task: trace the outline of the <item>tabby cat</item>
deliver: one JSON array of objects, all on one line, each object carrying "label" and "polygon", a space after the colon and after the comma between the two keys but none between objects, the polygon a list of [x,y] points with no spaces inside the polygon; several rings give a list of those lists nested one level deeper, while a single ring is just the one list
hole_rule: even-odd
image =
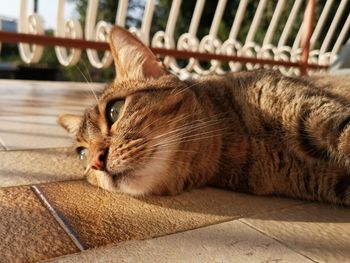
[{"label": "tabby cat", "polygon": [[278,195],[350,206],[350,90],[334,88],[330,85],[319,85],[313,80],[287,77],[273,71],[261,70],[204,77],[197,80],[181,80],[166,71],[149,48],[127,31],[115,26],[110,33],[110,44],[116,68],[116,79],[104,90],[96,106],[87,109],[83,116],[66,114],[59,117],[59,123],[76,138],[76,147],[81,159],[85,160],[87,181],[110,191],[119,191],[133,195],[158,194],[156,195],[177,194],[183,191],[208,185],[259,195]]}]

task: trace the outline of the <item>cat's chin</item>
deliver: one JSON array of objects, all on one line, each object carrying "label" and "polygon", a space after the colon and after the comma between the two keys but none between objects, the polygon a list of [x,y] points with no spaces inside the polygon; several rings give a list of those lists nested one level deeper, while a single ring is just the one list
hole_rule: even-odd
[{"label": "cat's chin", "polygon": [[111,175],[106,172],[102,171],[94,170],[87,175],[87,181],[91,184],[111,192],[120,192],[134,196],[143,196],[152,193],[150,193],[143,187],[139,187],[138,183],[134,183],[129,180],[118,180],[114,178],[117,177],[126,177],[129,175],[125,174],[121,175],[117,174],[115,175]]},{"label": "cat's chin", "polygon": [[91,184],[111,192],[117,192],[118,190],[113,181],[113,178],[107,173],[103,171],[94,170],[87,175],[87,181]]}]

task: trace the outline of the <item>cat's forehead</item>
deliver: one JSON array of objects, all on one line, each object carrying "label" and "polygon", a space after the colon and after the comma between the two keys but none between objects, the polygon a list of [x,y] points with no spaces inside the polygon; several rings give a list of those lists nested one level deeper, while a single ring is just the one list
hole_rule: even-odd
[{"label": "cat's forehead", "polygon": [[121,82],[115,81],[108,85],[105,89],[100,97],[100,101],[105,101],[112,97],[126,97],[133,94],[141,92],[146,92],[152,90],[163,90],[180,88],[185,84],[174,76],[170,74],[157,79],[126,80]]}]

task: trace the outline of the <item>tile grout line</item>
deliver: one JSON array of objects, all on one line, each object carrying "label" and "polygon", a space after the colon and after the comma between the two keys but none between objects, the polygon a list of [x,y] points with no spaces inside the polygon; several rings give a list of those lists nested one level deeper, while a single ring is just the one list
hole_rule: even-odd
[{"label": "tile grout line", "polygon": [[66,221],[63,216],[60,216],[52,206],[48,200],[45,196],[36,185],[32,185],[31,188],[32,190],[37,196],[43,204],[49,211],[54,218],[67,234],[78,248],[81,252],[87,249],[87,247],[80,241],[75,232],[65,221]]},{"label": "tile grout line", "polygon": [[252,229],[264,235],[265,236],[270,238],[274,240],[278,243],[286,247],[297,254],[302,256],[311,261],[316,263],[319,262],[315,260],[306,255],[303,254],[291,247],[287,244],[286,244],[282,241],[272,236],[271,236],[258,228],[252,225],[245,221],[243,220],[246,218],[242,218],[238,220],[240,222]]}]

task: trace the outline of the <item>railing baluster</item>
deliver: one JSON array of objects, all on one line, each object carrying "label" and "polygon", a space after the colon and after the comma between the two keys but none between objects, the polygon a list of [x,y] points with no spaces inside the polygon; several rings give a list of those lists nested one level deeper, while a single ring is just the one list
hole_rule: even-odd
[{"label": "railing baluster", "polygon": [[278,48],[284,47],[290,33],[292,27],[295,21],[296,17],[301,5],[302,1],[303,0],[296,0],[294,3],[289,16],[285,25],[278,43]]},{"label": "railing baluster", "polygon": [[315,43],[318,38],[322,28],[323,27],[330,10],[332,6],[334,0],[327,0],[325,5],[323,9],[314,31],[311,38],[310,47],[311,49],[315,44]]},{"label": "railing baluster", "polygon": [[260,22],[267,2],[267,0],[260,0],[252,22],[246,38],[245,43],[247,44],[253,42],[254,42],[254,38]]},{"label": "railing baluster", "polygon": [[150,35],[151,25],[155,7],[155,0],[148,0],[145,8],[142,25],[141,28],[141,34],[143,42],[147,45],[149,45],[150,39]]},{"label": "railing baluster", "polygon": [[118,8],[116,18],[116,24],[120,26],[125,27],[125,23],[126,19],[128,4],[128,0],[120,0],[118,3]]},{"label": "railing baluster", "polygon": [[[224,73],[224,65],[221,61],[226,61],[232,71],[241,70],[243,63],[247,69],[255,68],[259,61],[264,61],[265,66],[277,68],[284,74],[299,74],[299,67],[305,73],[305,68],[308,63],[315,69],[315,64],[328,65],[336,59],[343,43],[350,29],[349,0],[336,1],[332,0],[325,1],[321,13],[314,30],[310,37],[310,22],[308,26],[309,41],[305,41],[305,34],[306,20],[301,22],[299,18],[300,9],[307,0],[296,0],[292,2],[284,0],[260,0],[251,20],[246,17],[248,5],[253,4],[253,0],[240,0],[229,34],[223,43],[218,38],[218,32],[228,0],[218,0],[215,9],[208,34],[199,40],[197,33],[205,5],[206,0],[197,0],[187,32],[182,33],[175,44],[175,33],[177,21],[180,15],[181,0],[170,1],[171,7],[164,31],[157,31],[154,36],[150,36],[152,20],[157,4],[157,0],[146,0],[145,4],[141,27],[130,27],[129,30],[140,38],[148,46],[151,41],[151,47],[164,57],[164,64],[177,74],[187,76],[192,72],[200,74]],[[44,37],[37,41],[32,38],[33,34],[39,36],[44,34],[44,29],[41,17],[36,13],[27,15],[28,0],[20,0],[20,6],[18,24],[18,35],[28,40],[25,41],[17,40],[15,36],[6,32],[0,32],[0,52],[2,42],[8,41],[18,43],[20,57],[26,63],[38,63],[44,50],[41,44],[54,46],[58,62],[64,66],[74,65],[79,61],[84,45],[90,63],[97,68],[107,68],[112,62],[112,57],[106,43],[112,24],[102,20],[97,22],[98,7],[99,0],[89,0],[86,12],[86,19],[83,31],[79,22],[72,19],[64,20],[64,12],[65,0],[57,0],[57,11],[55,37]],[[129,0],[119,0],[115,16],[115,24],[125,27]],[[266,29],[261,27],[262,19],[270,18],[265,9],[271,3],[275,4],[270,23],[267,27],[262,43],[256,43],[256,33],[261,33]],[[273,40],[286,6],[292,6],[277,45]],[[243,22],[250,25],[245,39],[242,44],[237,38]],[[337,10],[328,29],[324,28],[332,10]],[[212,57],[208,68],[203,67],[208,64],[198,63],[204,58]],[[296,23],[300,26],[296,35],[291,36]],[[178,62],[175,58],[185,58],[189,61],[185,64]],[[322,40],[319,50],[313,47]],[[324,39],[320,40],[321,32],[326,32]],[[287,43],[293,36],[293,44]],[[340,21],[345,21],[344,25],[339,25]],[[235,61],[227,61],[230,56]],[[188,54],[199,54],[192,57]],[[273,65],[272,60],[278,61]]]},{"label": "railing baluster", "polygon": [[[286,45],[287,40],[290,34],[292,28],[296,20],[298,12],[301,6],[302,2],[302,0],[296,0],[293,5],[289,15],[286,23],[283,29],[282,33],[278,42],[275,54],[275,59],[281,59],[285,61],[288,61],[293,60],[293,62],[297,61],[292,54],[292,49],[290,46]],[[287,68],[283,66],[279,66],[281,67],[278,67],[281,72],[287,75],[296,74],[298,74],[297,73],[296,69],[292,68]]]},{"label": "railing baluster", "polygon": [[[82,28],[79,22],[74,20],[70,19],[66,21],[64,19],[64,0],[58,0],[57,9],[56,27],[55,36],[60,37],[67,37],[75,39],[82,39],[83,35]],[[71,49],[69,56],[67,49],[62,47],[55,47],[56,56],[61,65],[66,66],[70,66],[74,65],[79,61],[81,54],[81,49]]]},{"label": "railing baluster", "polygon": [[276,29],[276,27],[280,18],[285,4],[285,0],[279,0],[277,3],[277,4],[270,23],[264,38],[262,46],[264,46],[263,47],[268,45],[271,44],[271,40]]},{"label": "railing baluster", "polygon": [[331,56],[330,60],[331,64],[335,59],[336,55],[339,51],[342,43],[343,43],[344,39],[350,28],[350,14],[349,14],[339,35],[336,41],[331,52]]},{"label": "railing baluster", "polygon": [[[95,27],[97,15],[98,4],[98,0],[89,0],[87,10],[86,20],[85,27],[85,40],[107,41],[107,36],[111,26],[110,24],[104,21],[99,21]],[[112,62],[112,56],[110,52],[106,51],[101,59],[100,59],[96,50],[87,49],[86,51],[89,60],[92,65],[97,68],[105,68],[110,66]]]},{"label": "railing baluster", "polygon": [[237,39],[237,36],[240,29],[241,25],[245,12],[248,2],[248,0],[241,0],[237,10],[236,15],[233,22],[229,36],[230,39]]},{"label": "railing baluster", "polygon": [[[250,27],[246,38],[245,43],[241,50],[241,54],[245,56],[252,57],[256,57],[260,49],[260,46],[255,43],[254,40],[256,33],[258,28],[265,8],[267,3],[267,0],[260,0],[252,22]],[[254,65],[250,63],[247,63],[246,66],[248,69],[252,69],[255,67],[259,67],[259,65]]]},{"label": "railing baluster", "polygon": [[141,41],[147,45],[149,45],[150,34],[151,24],[153,16],[155,3],[155,0],[149,0],[146,5],[145,8],[143,16],[141,28],[140,29],[133,26],[128,29],[129,31],[138,37]]},{"label": "railing baluster", "polygon": [[[216,8],[215,12],[209,32],[210,33],[201,39],[199,46],[199,52],[218,53],[220,53],[222,44],[221,42],[217,37],[217,33],[219,26],[219,24],[222,19],[223,14],[227,1],[228,0],[219,0]],[[211,65],[208,71],[201,67],[199,63],[195,63],[194,67],[193,67],[195,71],[199,74],[205,75],[208,74],[212,73],[219,69],[221,63],[217,60],[212,60],[210,61]]]},{"label": "railing baluster", "polygon": [[[174,35],[176,23],[178,18],[182,0],[174,0],[172,3],[167,23],[165,31],[159,31],[153,36],[152,43],[152,47],[160,47],[160,48],[164,47],[170,49],[174,48],[175,46],[175,42]],[[171,67],[175,69],[178,68],[175,63],[177,62],[173,59],[175,58],[165,57],[163,61],[164,65]]]},{"label": "railing baluster", "polygon": [[[27,0],[21,0],[20,5],[20,11],[18,23],[18,32],[23,33],[32,33],[42,35],[44,34],[44,30],[42,18],[37,14],[33,14],[27,15]],[[42,46],[19,43],[18,45],[19,49],[20,56],[23,61],[28,64],[31,63],[38,63],[42,56],[43,50]]]},{"label": "railing baluster", "polygon": [[335,32],[336,28],[338,24],[342,14],[348,1],[349,0],[342,0],[340,3],[338,8],[327,33],[323,42],[320,49],[320,59],[321,61],[327,59],[328,55],[326,53],[328,49],[330,42]]},{"label": "railing baluster", "polygon": [[[242,48],[242,44],[237,40],[237,36],[240,29],[241,25],[245,12],[246,8],[247,8],[248,0],[241,0],[238,7],[229,35],[228,39],[222,44],[221,51],[222,54],[231,55],[235,55],[240,52]],[[233,62],[229,62],[230,69],[233,71],[238,71],[241,69],[242,65],[241,63]]]},{"label": "railing baluster", "polygon": [[[177,50],[197,51],[199,46],[199,41],[197,37],[197,33],[200,21],[205,3],[205,0],[197,0],[191,20],[189,28],[188,33],[185,33],[180,36],[177,45]],[[180,72],[180,70],[183,75],[185,75],[192,71],[196,61],[194,58],[190,58],[187,65],[183,68],[179,69],[178,65],[176,65],[178,68],[175,69],[175,72]]]},{"label": "railing baluster", "polygon": [[260,58],[266,58],[270,59],[275,57],[276,55],[276,47],[271,43],[273,35],[274,34],[280,18],[282,14],[283,9],[285,5],[285,0],[279,0],[276,6],[270,23],[266,33],[261,47],[257,52],[257,57]]},{"label": "railing baluster", "polygon": [[200,20],[202,15],[204,6],[205,4],[205,0],[197,0],[196,4],[191,21],[188,33],[193,37],[195,37],[197,33],[199,25]]}]

